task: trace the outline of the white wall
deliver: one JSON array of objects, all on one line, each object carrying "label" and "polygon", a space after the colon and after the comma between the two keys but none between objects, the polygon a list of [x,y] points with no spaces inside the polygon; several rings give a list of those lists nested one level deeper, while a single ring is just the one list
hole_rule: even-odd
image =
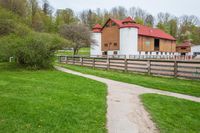
[{"label": "white wall", "polygon": [[191,52],[187,54],[190,55],[194,55],[195,52],[200,52],[200,45],[195,45],[197,46],[192,46],[191,48]]},{"label": "white wall", "polygon": [[113,55],[115,53],[112,51],[107,51],[107,55]]},{"label": "white wall", "polygon": [[121,28],[120,31],[120,50],[118,54],[121,55],[127,55],[125,56],[129,57],[129,55],[137,55],[139,54],[138,49],[138,29],[136,28]]},{"label": "white wall", "polygon": [[90,49],[90,53],[91,57],[93,55],[102,55],[101,46],[101,33],[92,33],[92,38],[95,40],[95,44],[91,45]]}]

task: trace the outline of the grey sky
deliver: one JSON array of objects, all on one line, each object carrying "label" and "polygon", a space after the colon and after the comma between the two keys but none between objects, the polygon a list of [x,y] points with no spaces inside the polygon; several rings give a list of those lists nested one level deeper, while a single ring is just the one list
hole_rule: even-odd
[{"label": "grey sky", "polygon": [[168,12],[177,16],[180,16],[185,14],[188,15],[195,15],[199,17],[200,17],[200,0],[49,0],[50,4],[56,9],[59,9],[70,8],[76,11],[80,11],[84,9],[94,9],[99,8],[104,9],[110,9],[115,6],[123,6],[127,8],[127,9],[133,6],[138,7],[139,7],[154,15],[155,15],[159,12]]}]

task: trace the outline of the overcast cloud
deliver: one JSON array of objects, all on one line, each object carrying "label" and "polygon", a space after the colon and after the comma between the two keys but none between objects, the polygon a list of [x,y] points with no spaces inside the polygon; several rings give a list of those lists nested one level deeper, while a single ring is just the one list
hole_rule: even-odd
[{"label": "overcast cloud", "polygon": [[133,6],[138,7],[139,7],[154,15],[155,15],[159,12],[168,12],[177,16],[180,16],[185,14],[188,15],[195,15],[199,17],[200,17],[200,0],[49,0],[50,4],[56,9],[59,9],[70,8],[76,11],[76,12],[80,11],[84,9],[94,9],[99,8],[104,9],[104,8],[109,10],[110,9],[115,6],[122,6],[128,9],[129,8]]}]

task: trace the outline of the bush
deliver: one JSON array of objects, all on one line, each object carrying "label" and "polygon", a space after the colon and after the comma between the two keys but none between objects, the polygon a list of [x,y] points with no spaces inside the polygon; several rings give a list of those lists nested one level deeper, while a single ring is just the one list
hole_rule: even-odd
[{"label": "bush", "polygon": [[54,55],[54,51],[63,47],[64,46],[68,45],[68,41],[62,38],[57,35],[44,33],[31,32],[31,33],[23,37],[14,35],[10,35],[2,38],[0,40],[0,60],[7,60],[7,62],[10,56],[15,57],[16,60],[20,65],[33,69],[48,68],[52,66],[52,63]]}]

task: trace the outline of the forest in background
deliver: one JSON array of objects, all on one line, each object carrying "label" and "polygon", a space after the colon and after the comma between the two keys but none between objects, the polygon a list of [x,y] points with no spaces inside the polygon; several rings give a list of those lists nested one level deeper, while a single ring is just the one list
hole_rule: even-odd
[{"label": "forest in background", "polygon": [[69,8],[56,10],[49,4],[48,0],[44,0],[40,1],[36,0],[0,0],[0,6],[17,14],[21,17],[22,21],[24,21],[27,25],[33,29],[38,32],[57,33],[60,25],[67,24],[83,24],[91,28],[97,23],[103,25],[108,18],[122,19],[130,16],[135,19],[137,23],[161,29],[175,37],[177,39],[177,43],[180,43],[186,40],[190,39],[193,44],[200,44],[200,23],[199,16],[189,15],[185,15],[178,17],[168,13],[164,13],[160,12],[155,16],[140,8],[133,7],[129,9],[122,7],[114,7],[110,10],[103,9],[89,10],[91,9],[80,11],[82,12],[76,12]]}]

